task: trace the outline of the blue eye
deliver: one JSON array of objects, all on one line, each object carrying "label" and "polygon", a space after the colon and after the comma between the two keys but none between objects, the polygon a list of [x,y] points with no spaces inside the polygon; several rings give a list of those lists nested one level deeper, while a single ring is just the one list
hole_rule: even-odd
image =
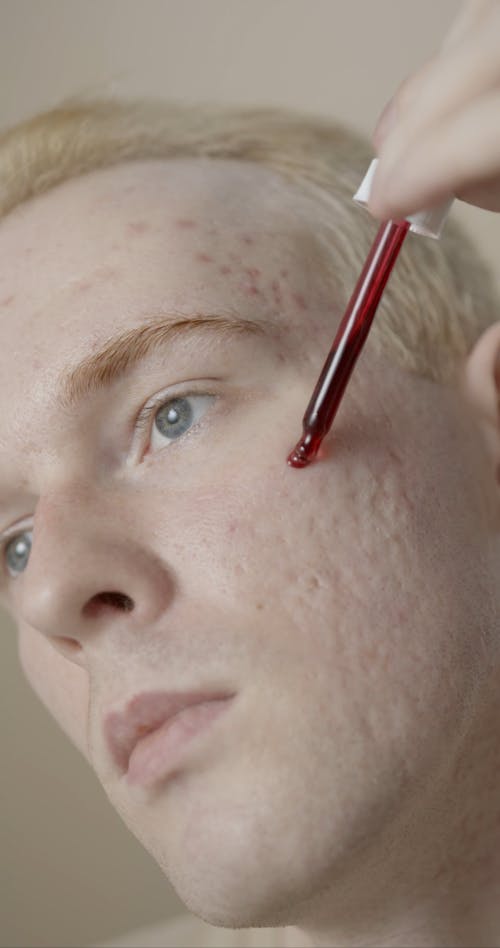
[{"label": "blue eye", "polygon": [[4,556],[9,574],[15,578],[25,569],[31,548],[32,543],[31,536],[33,531],[26,531],[10,538],[3,546],[2,555]]},{"label": "blue eye", "polygon": [[[148,418],[154,411],[154,423],[152,428],[151,437],[152,446],[164,446],[165,439],[169,441],[178,440],[198,422],[216,396],[205,394],[201,395],[192,395],[170,398],[158,406],[150,406],[146,412]],[[144,426],[145,421],[141,421],[141,427]]]},{"label": "blue eye", "polygon": [[193,408],[188,398],[175,398],[164,405],[160,408],[155,417],[155,424],[159,432],[170,439],[175,439],[185,433],[191,426],[193,422],[194,414]]}]

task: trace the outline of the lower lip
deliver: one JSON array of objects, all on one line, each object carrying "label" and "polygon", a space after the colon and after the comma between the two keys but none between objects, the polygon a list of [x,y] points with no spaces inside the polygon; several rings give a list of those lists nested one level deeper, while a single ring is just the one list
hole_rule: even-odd
[{"label": "lower lip", "polygon": [[229,705],[230,698],[216,699],[187,707],[175,715],[153,732],[141,739],[135,746],[130,757],[126,778],[128,784],[148,789],[166,777],[179,765],[186,747],[201,731],[206,729]]}]

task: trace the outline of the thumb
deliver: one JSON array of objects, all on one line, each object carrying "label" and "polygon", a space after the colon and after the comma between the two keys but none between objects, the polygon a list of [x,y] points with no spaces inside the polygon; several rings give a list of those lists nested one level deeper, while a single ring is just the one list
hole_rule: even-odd
[{"label": "thumb", "polygon": [[372,142],[377,152],[379,152],[383,141],[396,124],[400,116],[409,108],[428,66],[430,66],[440,54],[456,45],[481,22],[488,9],[496,0],[466,0],[443,41],[437,53],[433,54],[424,64],[402,81],[394,95],[388,100],[379,117],[372,135]]},{"label": "thumb", "polygon": [[459,13],[445,37],[440,47],[440,52],[445,51],[455,46],[480,23],[489,7],[492,5],[492,0],[465,0]]}]

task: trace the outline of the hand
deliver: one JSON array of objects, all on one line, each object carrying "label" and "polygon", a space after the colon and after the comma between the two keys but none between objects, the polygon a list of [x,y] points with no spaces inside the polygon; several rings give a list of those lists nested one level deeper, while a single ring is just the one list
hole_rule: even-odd
[{"label": "hand", "polygon": [[369,209],[378,219],[400,218],[446,200],[452,196],[491,211],[500,211],[500,0],[468,0],[437,54],[420,69],[404,81],[382,114],[373,136],[373,142],[379,157],[379,164],[373,181]]}]

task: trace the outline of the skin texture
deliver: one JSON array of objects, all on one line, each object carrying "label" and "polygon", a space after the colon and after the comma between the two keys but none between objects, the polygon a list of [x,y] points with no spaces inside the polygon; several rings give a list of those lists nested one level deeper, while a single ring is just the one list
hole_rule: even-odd
[{"label": "skin texture", "polygon": [[[273,173],[242,163],[185,161],[124,164],[69,182],[15,211],[0,224],[0,416],[1,480],[11,494],[0,525],[33,528],[33,545],[26,570],[13,580],[3,568],[2,600],[17,621],[22,666],[34,689],[87,759],[125,823],[157,861],[190,911],[215,926],[283,926],[283,945],[479,945],[500,927],[495,895],[500,879],[499,728],[493,726],[498,712],[498,587],[499,549],[498,324],[477,344],[456,392],[407,374],[374,354],[369,340],[319,461],[299,472],[284,462],[300,431],[300,420],[338,321],[338,308],[319,280],[312,242],[297,217],[297,203]],[[224,688],[237,694],[230,708],[167,781],[153,792],[132,791],[117,772],[102,735],[102,717],[140,691]],[[120,383],[64,412],[51,404],[57,377],[117,332],[134,326],[149,312],[217,312],[223,306],[269,327],[269,334],[176,342]],[[166,388],[177,395],[181,391],[217,392],[196,428],[173,444],[146,431],[134,445],[130,423],[147,399]],[[131,611],[101,594],[111,589],[131,598]]]}]

